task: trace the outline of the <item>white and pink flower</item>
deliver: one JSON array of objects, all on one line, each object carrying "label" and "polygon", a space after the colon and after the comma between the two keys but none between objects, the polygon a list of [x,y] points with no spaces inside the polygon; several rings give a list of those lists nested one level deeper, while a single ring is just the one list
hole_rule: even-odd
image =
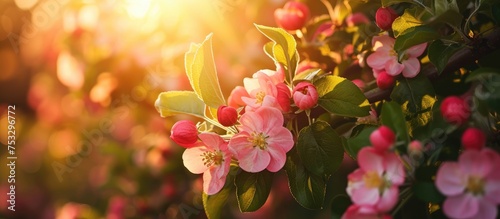
[{"label": "white and pink flower", "polygon": [[368,207],[372,208],[381,213],[391,210],[398,201],[399,189],[398,187],[403,184],[405,177],[405,173],[403,165],[395,153],[385,151],[383,152],[378,150],[373,147],[365,147],[358,152],[358,161],[360,168],[356,170],[348,176],[348,183],[347,192],[351,197],[352,202],[356,205]]},{"label": "white and pink flower", "polygon": [[437,173],[435,183],[439,191],[447,197],[443,204],[443,211],[448,217],[470,219],[474,218],[489,219],[497,218],[498,212],[497,208],[500,203],[500,170],[500,155],[492,150],[485,148],[481,150],[465,150],[460,156],[457,162],[447,162],[443,163]]},{"label": "white and pink flower", "polygon": [[195,174],[199,174],[203,173],[203,189],[206,194],[210,195],[215,194],[221,190],[225,183],[227,174],[229,173],[231,160],[231,154],[228,148],[228,142],[224,141],[220,136],[214,133],[201,133],[197,136],[200,138],[204,145],[196,147],[189,148],[185,150],[182,156],[184,165],[189,171]]},{"label": "white and pink flower", "polygon": [[403,54],[398,54],[394,49],[395,38],[385,35],[373,37],[372,42],[374,53],[368,56],[367,60],[367,64],[373,69],[374,73],[384,70],[391,76],[396,76],[402,73],[404,77],[412,78],[416,76],[420,71],[420,62],[417,58],[425,51],[427,44],[425,43],[421,44],[411,47],[403,52]]},{"label": "white and pink flower", "polygon": [[231,138],[229,142],[229,148],[233,154],[239,161],[239,166],[244,170],[248,172],[259,172],[266,169],[272,172],[277,172],[284,166],[286,159],[286,154],[294,145],[293,137],[290,131],[283,126],[284,120],[282,113],[275,108],[262,106],[254,111],[247,112],[241,116],[240,121],[241,126],[239,128],[240,132]]},{"label": "white and pink flower", "polygon": [[284,112],[288,111],[290,107],[290,102],[289,98],[291,97],[290,89],[284,84],[284,72],[278,68],[278,71],[266,70],[261,70],[255,73],[252,78],[244,78],[244,87],[248,94],[248,96],[241,96],[241,100],[247,105],[245,111],[251,111],[263,106],[273,107],[278,109]]}]

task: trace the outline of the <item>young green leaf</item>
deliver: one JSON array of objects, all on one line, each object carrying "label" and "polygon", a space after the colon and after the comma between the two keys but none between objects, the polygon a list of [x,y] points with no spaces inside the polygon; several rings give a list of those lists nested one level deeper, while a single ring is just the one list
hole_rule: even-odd
[{"label": "young green leaf", "polygon": [[430,62],[437,68],[439,75],[447,65],[449,59],[458,51],[464,47],[463,45],[455,44],[453,44],[445,45],[443,41],[441,40],[437,40],[435,41],[429,45],[428,50],[428,55]]},{"label": "young green leaf", "polygon": [[252,212],[258,210],[266,201],[270,192],[271,187],[272,183],[273,174],[266,170],[258,173],[250,173],[243,171],[237,175],[235,181],[237,197],[239,207],[241,212]]},{"label": "young green leaf", "polygon": [[192,44],[189,51],[185,55],[185,67],[186,73],[190,81],[192,88],[199,97],[206,105],[213,108],[217,108],[221,105],[225,105],[225,99],[220,88],[213,56],[212,45],[212,34],[209,34],[201,44]]},{"label": "young green leaf", "polygon": [[328,179],[323,176],[319,176],[312,173],[305,168],[302,162],[298,156],[297,152],[294,147],[287,155],[287,160],[285,165],[285,169],[287,174],[290,188],[292,195],[299,204],[304,207],[308,209],[322,209],[325,197],[326,189],[326,180]]},{"label": "young green leaf", "polygon": [[304,162],[305,167],[311,172],[319,176],[330,175],[338,169],[343,159],[343,153],[342,140],[338,134],[332,129],[328,123],[321,121],[317,121],[311,125],[302,129],[299,134],[296,148],[298,150],[300,159]]},{"label": "young green leaf", "polygon": [[396,38],[407,30],[413,27],[419,26],[424,24],[424,20],[425,21],[432,16],[426,11],[418,7],[413,7],[406,9],[402,15],[395,19],[392,25],[392,28],[394,32],[394,35]]},{"label": "young green leaf", "polygon": [[401,140],[407,142],[405,143],[409,143],[410,139],[408,134],[408,130],[406,125],[406,121],[401,107],[398,103],[394,102],[385,102],[382,107],[381,117],[381,121],[383,125],[390,127],[392,131],[396,133],[397,139],[401,141]]},{"label": "young green leaf", "polygon": [[198,97],[194,92],[190,91],[169,91],[160,93],[155,103],[155,107],[162,117],[166,117],[175,115],[183,113],[188,114],[202,118],[204,118],[204,113],[205,105]]},{"label": "young green leaf", "polygon": [[396,38],[394,46],[394,50],[399,54],[403,54],[404,51],[413,46],[424,43],[430,42],[440,37],[440,34],[435,30],[429,27],[425,26],[419,26],[413,27],[408,29],[402,34]]},{"label": "young green leaf", "polygon": [[326,110],[332,113],[343,116],[354,117],[360,117],[369,115],[370,108],[368,100],[366,98],[359,88],[352,82],[344,78],[336,76],[326,76],[314,82],[318,92],[319,96],[318,104]]}]

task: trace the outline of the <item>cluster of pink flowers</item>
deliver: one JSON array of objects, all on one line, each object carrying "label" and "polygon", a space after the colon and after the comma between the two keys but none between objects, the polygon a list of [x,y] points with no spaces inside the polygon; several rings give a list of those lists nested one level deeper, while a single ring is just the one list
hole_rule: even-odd
[{"label": "cluster of pink flowers", "polygon": [[405,179],[405,170],[398,156],[391,150],[395,142],[395,136],[391,129],[385,126],[382,126],[371,134],[370,139],[373,146],[368,146],[361,149],[358,153],[357,157],[359,168],[353,172],[348,177],[348,183],[347,192],[350,196],[353,203],[343,215],[342,219],[367,218],[392,218],[386,213],[392,209],[398,201],[399,191],[399,186],[402,185]]},{"label": "cluster of pink flowers", "polygon": [[222,126],[235,128],[236,133],[228,133],[224,136],[209,132],[199,132],[197,126],[193,122],[185,120],[177,122],[171,129],[171,139],[178,144],[186,148],[183,157],[184,164],[189,171],[196,174],[203,174],[203,186],[204,192],[210,195],[217,193],[223,188],[232,162],[239,165],[242,170],[253,173],[265,170],[276,172],[283,168],[286,160],[286,153],[291,150],[294,144],[292,133],[284,125],[285,121],[282,113],[289,113],[295,107],[301,110],[307,110],[316,106],[318,99],[318,94],[314,85],[308,82],[301,82],[293,89],[286,84],[283,69],[278,66],[277,70],[261,70],[255,73],[252,78],[245,78],[243,87],[236,87],[232,92],[228,101],[228,106],[219,106],[217,114],[217,120]]}]

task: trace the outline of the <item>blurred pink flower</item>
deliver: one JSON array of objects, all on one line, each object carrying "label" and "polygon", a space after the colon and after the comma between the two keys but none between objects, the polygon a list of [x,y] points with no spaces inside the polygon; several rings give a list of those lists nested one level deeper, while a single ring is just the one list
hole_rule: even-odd
[{"label": "blurred pink flower", "polygon": [[368,24],[370,21],[364,14],[360,12],[355,12],[357,13],[353,13],[347,16],[345,19],[346,24],[350,27],[355,26],[359,24]]},{"label": "blurred pink flower", "polygon": [[[385,70],[389,75],[394,76],[398,75],[402,72],[404,77],[412,78],[416,76],[420,71],[420,62],[417,58],[425,51],[427,44],[425,43],[414,46],[408,49],[402,54],[398,54],[394,49],[395,38],[385,35],[373,37],[372,42],[374,53],[368,56],[367,63],[374,71],[378,71]],[[399,60],[400,55],[402,58],[400,64]]]},{"label": "blurred pink flower", "polygon": [[375,209],[373,207],[367,206],[351,205],[346,211],[342,217],[340,218],[343,219],[390,219],[393,218],[389,215],[385,214],[381,214]]},{"label": "blurred pink flower", "polygon": [[447,162],[443,163],[437,173],[435,182],[439,191],[448,197],[443,204],[444,213],[449,217],[456,218],[473,218],[492,219],[497,218],[498,212],[497,206],[500,204],[500,170],[500,155],[492,150],[486,148],[481,150],[465,150],[460,156],[457,162]]},{"label": "blurred pink flower", "polygon": [[301,2],[295,1],[290,1],[285,4],[283,8],[279,8],[275,10],[274,15],[276,23],[281,27],[287,30],[292,31],[302,28],[306,23],[308,19],[310,14],[309,9],[307,5]]},{"label": "blurred pink flower", "polygon": [[272,172],[277,172],[284,166],[286,159],[286,153],[293,147],[294,143],[291,132],[283,126],[284,120],[283,116],[279,110],[269,107],[261,107],[252,112],[246,112],[240,119],[241,126],[239,128],[240,132],[231,138],[229,144],[229,148],[238,160],[241,168],[248,172],[259,172],[266,169]]},{"label": "blurred pink flower", "polygon": [[198,136],[204,144],[203,146],[194,147],[186,149],[182,156],[184,165],[189,171],[195,174],[199,174],[203,173],[203,189],[206,194],[211,195],[215,194],[221,190],[225,183],[227,174],[229,173],[231,160],[231,154],[228,149],[228,143],[222,139],[219,135],[212,133],[200,133]]},{"label": "blurred pink flower", "polygon": [[396,154],[389,152],[381,152],[372,147],[365,147],[358,152],[358,161],[360,168],[348,175],[348,183],[347,192],[351,197],[354,204],[362,206],[371,206],[379,212],[386,212],[392,209],[398,200],[399,191],[398,186],[404,182],[405,174],[403,166]]},{"label": "blurred pink flower", "polygon": [[[261,70],[255,73],[252,78],[244,78],[244,86],[248,94],[248,97],[242,95],[241,99],[247,106],[246,111],[254,110],[262,106],[266,106],[276,108],[284,112],[288,109],[287,103],[283,97],[291,96],[289,89],[283,89],[282,85],[284,80],[284,73],[278,69],[278,71],[266,70]],[[279,89],[278,86],[282,86]]]}]

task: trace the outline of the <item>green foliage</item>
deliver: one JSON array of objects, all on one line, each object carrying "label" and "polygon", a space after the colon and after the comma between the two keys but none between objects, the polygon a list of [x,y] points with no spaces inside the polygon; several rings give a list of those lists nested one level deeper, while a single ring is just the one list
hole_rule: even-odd
[{"label": "green foliage", "polygon": [[201,44],[191,44],[190,50],[185,55],[185,70],[194,91],[203,102],[208,106],[216,109],[221,105],[225,105],[225,99],[220,88],[214,61],[212,49],[212,34],[209,34]]},{"label": "green foliage", "polygon": [[265,44],[264,49],[267,55],[271,57],[274,61],[281,64],[286,70],[289,74],[285,74],[287,82],[291,82],[296,70],[299,60],[299,56],[297,50],[296,51],[297,44],[293,36],[284,30],[280,28],[269,27],[255,24],[258,30],[268,38],[273,41],[272,48],[270,43]]},{"label": "green foliage", "polygon": [[238,203],[239,208],[241,212],[250,212],[258,210],[266,201],[269,195],[272,183],[273,174],[265,170],[258,173],[250,173],[243,171],[236,176],[235,184],[236,188],[236,192]]},{"label": "green foliage", "polygon": [[191,91],[170,91],[166,92],[162,92],[158,97],[155,103],[155,107],[162,117],[166,117],[175,115],[183,113],[188,114],[202,118],[204,117],[205,104],[199,99],[197,94]]},{"label": "green foliage", "polygon": [[338,169],[343,159],[343,153],[342,140],[338,134],[332,129],[328,123],[321,121],[317,121],[311,125],[302,129],[299,134],[296,147],[300,158],[304,163],[304,167],[312,173],[321,176],[328,176]]},{"label": "green foliage", "polygon": [[294,147],[287,155],[287,160],[285,165],[285,169],[287,174],[290,188],[292,195],[299,204],[304,207],[310,209],[322,209],[324,201],[326,190],[326,184],[327,178],[324,176],[319,176],[312,173],[306,169],[303,163],[300,159]]},{"label": "green foliage", "polygon": [[359,88],[352,82],[341,77],[335,76],[327,76],[315,81],[314,85],[316,86],[319,96],[318,104],[325,109],[330,112],[338,115],[352,117],[360,117],[369,115],[370,107],[366,98]]},{"label": "green foliage", "polygon": [[416,7],[412,7],[405,10],[403,14],[394,20],[393,25],[392,23],[392,28],[394,32],[394,36],[397,38],[398,37],[406,31],[411,28],[423,25],[424,23],[423,21],[427,19],[427,18],[431,16],[428,12],[422,9]]},{"label": "green foliage", "polygon": [[483,67],[485,68],[480,68],[474,71],[467,77],[466,82],[474,82],[477,84],[474,94],[475,98],[482,103],[483,103],[488,107],[497,112],[500,112],[500,69],[489,68]]},{"label": "green foliage", "polygon": [[412,27],[405,30],[401,35],[396,38],[394,46],[394,50],[399,54],[404,54],[403,52],[409,48],[416,45],[424,43],[430,42],[440,37],[440,35],[437,31],[432,28],[425,26],[415,26],[417,27]]},{"label": "green foliage", "polygon": [[352,136],[346,140],[345,150],[350,157],[354,159],[357,159],[357,154],[363,147],[370,146],[371,144],[369,138],[369,137],[373,131],[374,131],[378,128],[377,126],[365,125],[359,125],[362,129],[360,132],[353,136]]},{"label": "green foliage", "polygon": [[436,203],[440,203],[445,200],[443,199],[445,198],[437,189],[433,182],[417,182],[412,188],[415,195],[417,197],[423,201],[427,202]]},{"label": "green foliage", "polygon": [[410,140],[407,127],[405,118],[401,107],[398,103],[394,102],[385,102],[382,107],[381,117],[381,121],[383,125],[390,127],[392,131],[396,134],[398,140],[408,143]]},{"label": "green foliage", "polygon": [[457,43],[450,44],[446,44],[441,40],[437,40],[435,41],[429,45],[428,50],[428,56],[430,61],[437,69],[439,75],[447,65],[449,59],[458,51],[463,48],[464,48],[464,45],[456,44]]}]

